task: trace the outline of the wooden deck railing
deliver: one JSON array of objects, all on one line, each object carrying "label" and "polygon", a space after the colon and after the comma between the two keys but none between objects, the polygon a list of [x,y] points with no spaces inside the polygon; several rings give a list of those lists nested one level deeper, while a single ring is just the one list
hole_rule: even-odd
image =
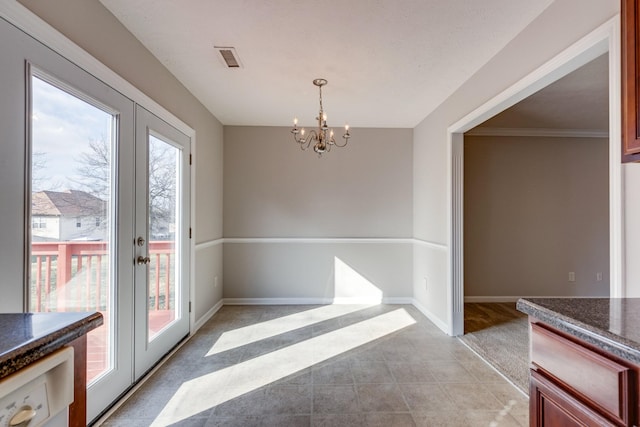
[{"label": "wooden deck railing", "polygon": [[[31,310],[36,311],[106,310],[110,295],[109,288],[111,269],[109,259],[108,243],[102,242],[68,242],[32,242]],[[149,274],[149,310],[169,310],[174,298],[173,285],[174,241],[150,241],[149,246],[149,255],[152,263],[148,264]]]}]

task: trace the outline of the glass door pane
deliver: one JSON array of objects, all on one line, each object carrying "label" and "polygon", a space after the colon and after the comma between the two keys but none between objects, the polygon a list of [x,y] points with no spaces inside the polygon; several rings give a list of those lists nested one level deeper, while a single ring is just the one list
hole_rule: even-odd
[{"label": "glass door pane", "polygon": [[147,166],[149,171],[148,193],[149,207],[149,233],[150,239],[149,252],[151,260],[147,277],[148,295],[148,340],[152,341],[157,335],[181,315],[176,309],[176,305],[180,305],[177,299],[180,295],[176,293],[176,284],[179,280],[180,274],[179,269],[180,265],[175,263],[176,258],[180,259],[179,248],[176,244],[176,231],[180,231],[180,212],[176,204],[181,198],[178,192],[179,188],[181,164],[180,165],[181,152],[178,148],[150,134],[148,144],[149,157]]},{"label": "glass door pane", "polygon": [[112,313],[114,264],[113,243],[113,185],[112,178],[115,116],[35,76],[31,77],[32,106],[31,127],[31,267],[30,310],[38,312],[83,311],[100,311],[104,317],[104,325],[89,333],[87,378],[90,384],[113,367],[113,338]]},{"label": "glass door pane", "polygon": [[135,378],[139,378],[189,333],[189,211],[190,202],[189,183],[189,160],[190,138],[143,108],[138,106],[136,112],[136,175],[135,184],[136,192],[135,227],[136,231],[135,312]]}]

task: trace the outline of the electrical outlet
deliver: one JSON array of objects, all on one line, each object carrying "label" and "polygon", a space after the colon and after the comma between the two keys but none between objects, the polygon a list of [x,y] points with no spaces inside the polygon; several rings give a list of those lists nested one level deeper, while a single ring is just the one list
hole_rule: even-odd
[{"label": "electrical outlet", "polygon": [[596,275],[596,279],[597,281],[601,281],[603,280],[603,276],[602,272],[597,272]]},{"label": "electrical outlet", "polygon": [[424,277],[423,280],[424,284],[424,288],[426,292],[428,289],[428,284],[427,277]]},{"label": "electrical outlet", "polygon": [[218,276],[215,276],[214,281],[214,288],[217,288],[218,286]]},{"label": "electrical outlet", "polygon": [[576,280],[575,276],[575,272],[569,272],[568,275],[568,281],[571,282],[575,282]]}]

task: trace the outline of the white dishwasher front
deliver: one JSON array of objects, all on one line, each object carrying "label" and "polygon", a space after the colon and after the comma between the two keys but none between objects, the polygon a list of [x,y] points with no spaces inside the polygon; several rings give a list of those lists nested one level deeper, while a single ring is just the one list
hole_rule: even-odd
[{"label": "white dishwasher front", "polygon": [[68,407],[73,401],[74,392],[73,361],[73,348],[66,347],[40,359],[0,381],[0,427],[56,427],[68,425]]}]

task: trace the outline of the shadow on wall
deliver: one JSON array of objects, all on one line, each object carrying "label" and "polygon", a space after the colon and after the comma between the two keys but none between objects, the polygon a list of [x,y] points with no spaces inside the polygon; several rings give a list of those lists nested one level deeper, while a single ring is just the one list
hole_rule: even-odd
[{"label": "shadow on wall", "polygon": [[333,268],[333,273],[328,280],[325,292],[325,299],[334,304],[378,304],[382,302],[383,296],[383,292],[368,279],[363,275],[338,257],[334,257]]}]

